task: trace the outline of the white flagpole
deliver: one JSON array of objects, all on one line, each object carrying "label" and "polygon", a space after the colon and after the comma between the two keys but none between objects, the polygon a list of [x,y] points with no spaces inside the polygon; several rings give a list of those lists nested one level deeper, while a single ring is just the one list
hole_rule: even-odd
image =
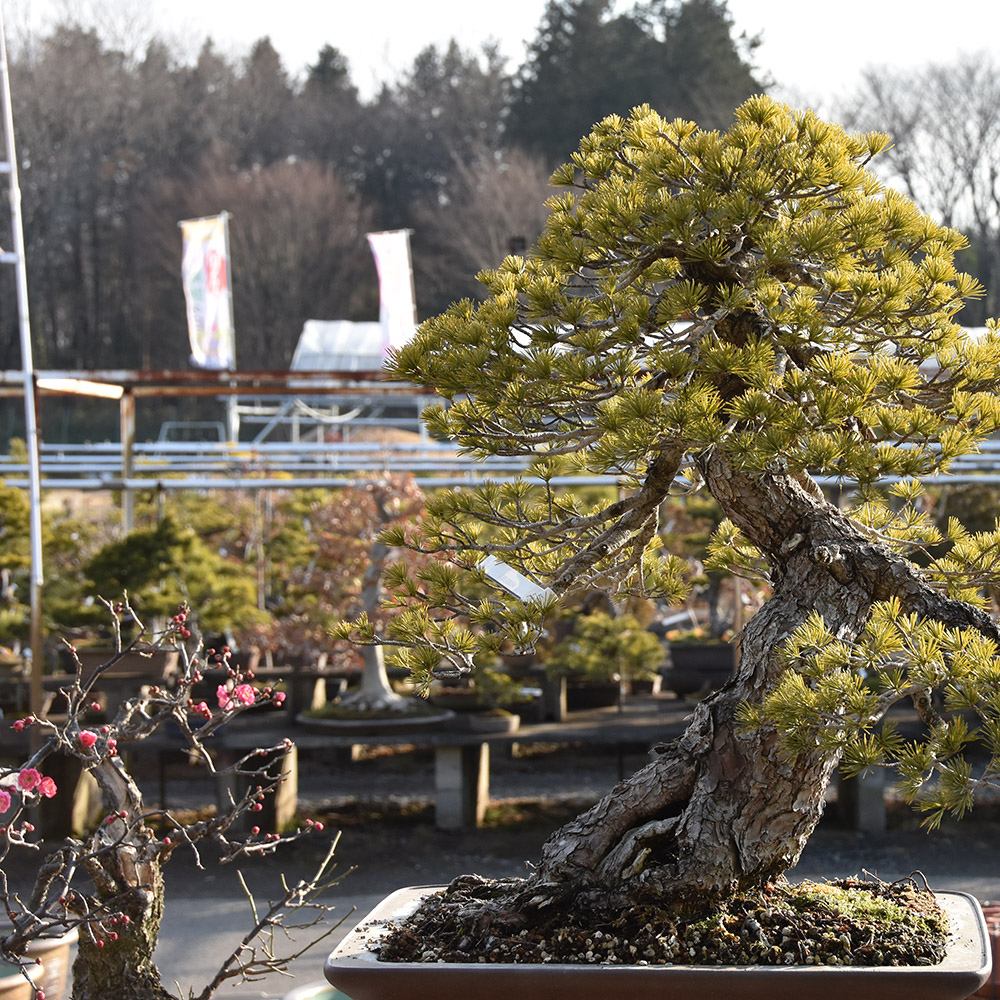
[{"label": "white flagpole", "polygon": [[29,519],[31,580],[30,589],[30,640],[32,656],[31,683],[31,710],[36,714],[41,711],[43,662],[41,619],[41,596],[43,581],[43,557],[41,535],[41,498],[39,448],[39,435],[36,417],[35,381],[33,365],[20,193],[18,178],[13,119],[2,5],[0,3],[0,79],[2,83],[6,160],[0,168],[9,175],[9,193],[14,251],[0,253],[0,262],[15,264],[24,393],[26,440],[29,463]]},{"label": "white flagpole", "polygon": [[[232,330],[231,357],[231,367],[235,371],[237,366],[236,359],[236,342],[235,317],[233,299],[233,288],[232,265],[230,249],[229,222],[230,215],[228,211],[220,212],[223,223],[227,281],[227,294],[229,302],[229,313]],[[230,394],[227,399],[227,430],[230,442],[235,442],[239,441],[240,417],[237,394]],[[231,387],[235,387],[235,382],[231,382]]]}]

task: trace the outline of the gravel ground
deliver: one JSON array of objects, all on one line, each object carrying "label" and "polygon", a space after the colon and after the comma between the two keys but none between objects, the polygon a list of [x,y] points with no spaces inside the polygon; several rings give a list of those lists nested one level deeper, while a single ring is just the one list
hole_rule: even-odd
[{"label": "gravel ground", "polygon": [[[578,747],[541,747],[531,755],[510,759],[495,753],[491,768],[492,808],[487,829],[442,832],[433,826],[434,767],[431,752],[419,750],[404,753],[376,752],[350,763],[331,754],[307,756],[300,760],[300,802],[302,813],[325,819],[328,829],[343,831],[337,854],[342,867],[356,868],[343,882],[343,892],[377,893],[409,884],[440,884],[466,872],[500,878],[523,874],[548,834],[567,818],[591,803],[648,759],[644,753],[601,751]],[[984,805],[960,823],[946,821],[940,830],[929,833],[920,828],[918,816],[890,798],[886,833],[857,833],[840,823],[834,789],[826,816],[812,837],[792,878],[848,877],[868,871],[890,881],[920,870],[933,887],[966,890],[983,899],[1000,899],[1000,806]],[[212,791],[205,781],[190,780],[190,770],[168,774],[167,800],[172,809],[203,804]],[[268,863],[280,867],[309,865],[320,846],[303,844]],[[147,794],[154,798],[159,792],[151,777],[147,779]]]}]

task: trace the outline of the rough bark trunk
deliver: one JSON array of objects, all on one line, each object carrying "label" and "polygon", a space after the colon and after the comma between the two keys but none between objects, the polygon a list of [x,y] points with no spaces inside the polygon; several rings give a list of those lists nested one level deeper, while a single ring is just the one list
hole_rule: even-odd
[{"label": "rough bark trunk", "polygon": [[136,884],[114,899],[113,905],[116,910],[128,916],[128,922],[119,921],[96,933],[93,939],[85,930],[81,933],[77,955],[73,967],[73,1000],[106,1000],[112,996],[117,1000],[176,1000],[176,996],[163,987],[160,974],[153,957],[158,938],[163,906],[163,882],[158,863],[144,864],[142,874]]},{"label": "rough bark trunk", "polygon": [[908,562],[872,541],[810,482],[779,476],[752,476],[734,471],[724,459],[711,456],[701,464],[706,483],[729,517],[770,560],[774,585],[772,598],[744,627],[734,678],[695,709],[688,729],[676,742],[659,746],[650,764],[622,782],[599,803],[552,835],[544,846],[538,869],[491,918],[515,927],[531,921],[532,914],[575,899],[618,908],[624,900],[693,901],[719,897],[775,878],[794,865],[823,812],[825,792],[838,758],[829,752],[804,753],[790,761],[773,730],[748,731],[738,725],[736,711],[743,702],[758,703],[775,687],[784,670],[776,653],[783,642],[816,611],[834,633],[845,639],[856,636],[868,620],[873,603],[896,595],[905,609],[974,628],[998,639],[996,624],[970,606],[944,598],[925,583]]},{"label": "rough bark trunk", "polygon": [[72,1000],[175,1000],[175,996],[162,986],[161,977],[153,958],[163,912],[164,890],[162,867],[166,849],[142,824],[143,806],[142,794],[116,758],[105,758],[92,770],[109,806],[107,819],[93,836],[84,866],[93,886],[90,911],[86,914],[80,901],[68,898],[68,908],[80,916],[89,916],[89,923],[81,928],[77,955],[73,967]]}]

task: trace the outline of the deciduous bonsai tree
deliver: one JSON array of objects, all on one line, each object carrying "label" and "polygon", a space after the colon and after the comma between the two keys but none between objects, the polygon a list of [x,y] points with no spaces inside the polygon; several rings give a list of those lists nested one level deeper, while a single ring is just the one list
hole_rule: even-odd
[{"label": "deciduous bonsai tree", "polygon": [[[940,533],[920,510],[921,476],[941,473],[999,426],[1000,334],[993,324],[980,339],[971,339],[955,321],[964,301],[982,290],[953,263],[965,240],[880,183],[868,165],[891,141],[882,134],[847,134],[842,128],[759,95],[743,104],[724,133],[664,119],[646,107],[601,121],[555,176],[550,218],[534,250],[480,276],[491,294],[480,304],[463,301],[426,323],[390,364],[392,376],[431,386],[447,401],[426,414],[431,430],[473,453],[528,456],[528,473],[520,480],[433,496],[422,531],[405,541],[441,556],[435,571],[394,582],[401,598],[416,603],[381,635],[361,620],[351,633],[360,640],[393,644],[417,677],[469,667],[476,651],[531,645],[547,612],[587,591],[683,598],[685,565],[658,547],[658,512],[671,492],[698,488],[711,493],[726,515],[712,542],[714,564],[749,562],[770,580],[771,597],[743,628],[733,679],[697,707],[683,737],[657,747],[651,762],[549,838],[532,873],[479,907],[494,925],[520,926],[563,905],[719,898],[777,877],[794,865],[823,811],[824,793],[839,760],[852,770],[888,763],[929,821],[969,808],[974,789],[1000,771],[1000,628],[982,609],[980,587],[996,575],[1000,531],[971,535],[953,521]],[[554,482],[568,473],[617,475],[621,498],[585,508]],[[878,726],[891,705],[912,701],[927,728],[916,745]],[[974,732],[957,709],[978,709],[988,764],[978,773],[962,754]],[[838,484],[850,500],[841,507],[824,498],[823,483]],[[492,579],[505,579],[487,598],[466,596]]]},{"label": "deciduous bonsai tree", "polygon": [[[361,715],[406,714],[411,707],[424,708],[424,704],[394,693],[386,674],[381,649],[376,646],[363,647],[360,654],[354,646],[343,642],[332,644],[329,639],[330,626],[339,619],[361,613],[369,615],[381,626],[388,611],[381,606],[382,576],[393,552],[379,540],[381,531],[391,525],[405,526],[416,518],[423,506],[423,495],[413,476],[384,474],[336,492],[315,491],[284,513],[285,523],[272,545],[279,559],[281,597],[273,605],[274,621],[257,629],[252,639],[268,646],[298,652],[324,647],[334,665],[345,671],[360,669],[360,687],[343,698],[339,708]],[[405,563],[414,571],[427,559],[403,551]]]},{"label": "deciduous bonsai tree", "polygon": [[[154,957],[165,900],[164,866],[176,852],[192,852],[198,865],[210,848],[223,863],[238,863],[276,850],[282,844],[324,830],[310,819],[293,831],[264,832],[256,825],[241,829],[282,780],[281,760],[291,749],[291,740],[251,749],[225,764],[210,753],[212,735],[254,706],[281,702],[284,696],[232,667],[209,704],[192,698],[206,661],[191,634],[187,609],[181,606],[161,634],[150,638],[127,602],[112,607],[118,646],[105,664],[86,672],[77,660],[76,676],[62,690],[67,706],[66,716],[16,719],[11,728],[32,736],[29,757],[19,766],[0,765],[0,901],[8,923],[0,935],[0,956],[27,969],[36,960],[24,954],[31,943],[78,930],[79,942],[72,977],[73,1000],[173,1000],[177,995],[164,987]],[[318,926],[331,909],[315,897],[337,880],[330,877],[332,845],[314,880],[283,884],[283,892],[266,907],[257,907],[245,883],[250,931],[220,963],[219,972],[194,996],[207,1000],[229,978],[254,979],[282,969],[304,949],[292,945],[284,955],[274,941],[275,929],[313,928],[307,947],[330,932]],[[148,806],[122,752],[172,726],[176,743],[230,788],[228,799],[213,816],[190,818]],[[64,773],[67,758],[92,775],[103,796],[104,818],[83,836],[42,844],[35,837],[31,810],[44,799],[75,794],[73,787],[59,787],[51,773]],[[179,650],[184,667],[171,688],[151,686],[126,701],[104,725],[88,722],[105,672],[126,653],[148,653],[160,646]],[[38,855],[33,882],[24,885],[25,855]],[[122,642],[122,626],[133,625],[132,641]],[[32,996],[44,1000],[43,991],[35,986]]]}]

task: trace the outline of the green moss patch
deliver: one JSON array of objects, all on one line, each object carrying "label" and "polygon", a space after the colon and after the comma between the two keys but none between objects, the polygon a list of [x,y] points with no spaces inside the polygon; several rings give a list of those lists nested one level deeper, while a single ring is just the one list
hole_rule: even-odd
[{"label": "green moss patch", "polygon": [[307,710],[303,714],[306,718],[329,720],[352,721],[380,721],[430,718],[441,715],[441,709],[420,700],[413,699],[407,703],[405,711],[388,708],[378,711],[355,709],[334,703],[326,704],[320,708]]}]

